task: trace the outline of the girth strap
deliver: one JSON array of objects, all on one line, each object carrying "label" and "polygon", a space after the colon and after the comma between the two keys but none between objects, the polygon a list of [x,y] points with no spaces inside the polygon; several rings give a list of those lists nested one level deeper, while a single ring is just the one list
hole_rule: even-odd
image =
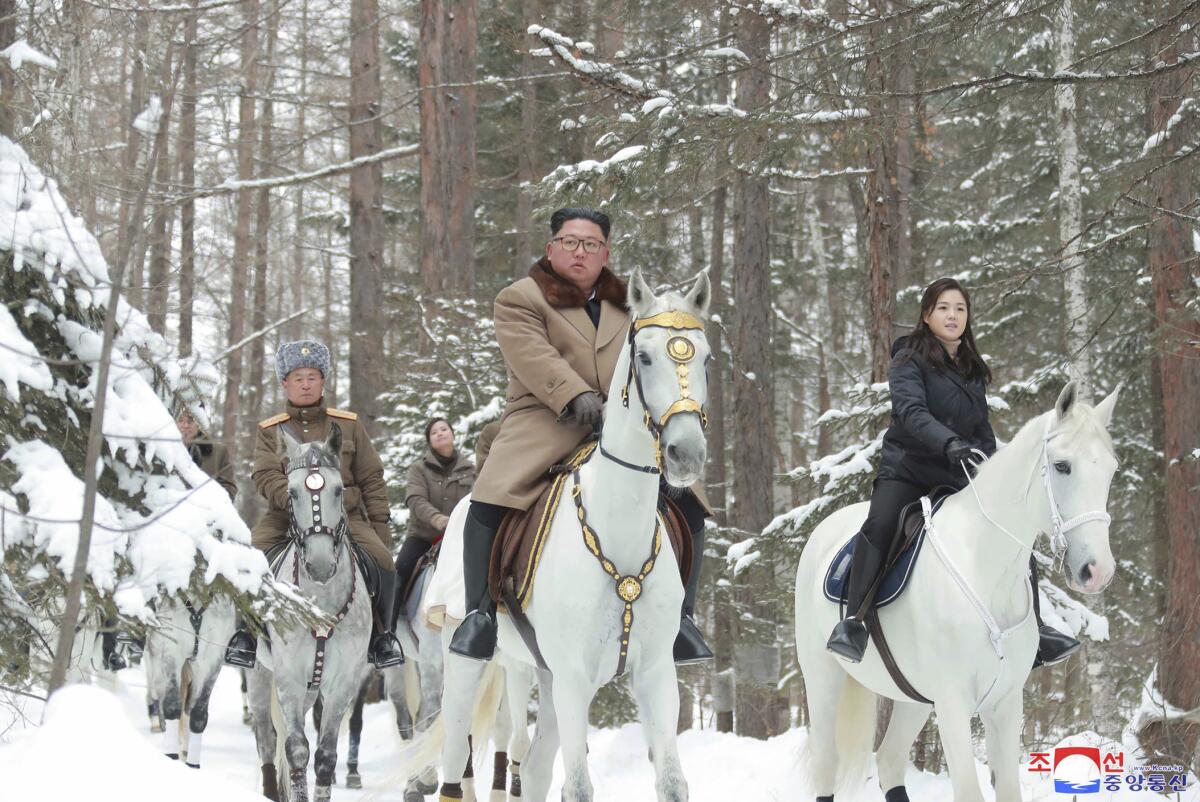
[{"label": "girth strap", "polygon": [[192,653],[190,659],[195,659],[198,654],[200,635],[200,631],[204,614],[208,605],[204,605],[197,610],[187,597],[183,597],[182,600],[189,613],[190,622],[194,635],[194,643]]}]

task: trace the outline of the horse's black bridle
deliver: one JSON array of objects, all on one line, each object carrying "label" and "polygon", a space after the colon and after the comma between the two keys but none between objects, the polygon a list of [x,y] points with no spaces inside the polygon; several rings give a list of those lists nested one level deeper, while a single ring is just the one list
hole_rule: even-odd
[{"label": "horse's black bridle", "polygon": [[302,484],[308,492],[308,499],[312,506],[313,514],[313,526],[301,529],[295,513],[296,501],[289,508],[289,536],[299,551],[304,548],[304,543],[310,536],[322,534],[332,536],[335,556],[335,571],[340,554],[342,541],[349,533],[347,516],[343,514],[341,520],[336,527],[331,527],[323,521],[323,513],[321,499],[321,492],[325,486],[325,478],[320,472],[320,461],[314,456],[307,464],[288,469],[289,474],[302,470],[308,472]]}]

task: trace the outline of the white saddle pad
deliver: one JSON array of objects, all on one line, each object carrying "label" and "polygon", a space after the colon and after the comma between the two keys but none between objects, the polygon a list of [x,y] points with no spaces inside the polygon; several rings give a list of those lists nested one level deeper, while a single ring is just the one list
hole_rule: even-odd
[{"label": "white saddle pad", "polygon": [[441,544],[441,550],[433,577],[425,594],[420,612],[430,629],[439,630],[447,625],[447,619],[451,619],[449,625],[454,626],[465,617],[465,588],[463,572],[463,531],[471,496],[467,496],[456,505],[450,516],[446,531]]}]

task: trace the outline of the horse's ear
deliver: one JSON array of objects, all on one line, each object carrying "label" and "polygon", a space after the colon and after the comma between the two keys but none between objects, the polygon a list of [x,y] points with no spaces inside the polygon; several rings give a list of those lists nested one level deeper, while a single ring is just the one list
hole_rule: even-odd
[{"label": "horse's ear", "polygon": [[336,423],[331,423],[330,430],[325,442],[325,449],[335,456],[340,455],[340,448],[342,441],[342,434],[341,427]]},{"label": "horse's ear", "polygon": [[279,441],[284,449],[284,455],[288,458],[289,462],[294,462],[294,457],[302,445],[287,429],[280,426],[281,437]]},{"label": "horse's ear", "polygon": [[1077,389],[1077,385],[1075,381],[1069,381],[1060,393],[1055,405],[1055,409],[1059,420],[1065,419],[1072,411],[1078,396]]},{"label": "horse's ear", "polygon": [[687,295],[686,301],[695,309],[696,316],[706,319],[711,298],[711,285],[706,271],[700,271]]},{"label": "horse's ear", "polygon": [[1110,426],[1112,417],[1119,394],[1123,387],[1123,383],[1117,386],[1114,390],[1095,407],[1095,411],[1100,421],[1107,430]]},{"label": "horse's ear", "polygon": [[656,299],[652,290],[643,278],[640,268],[636,268],[630,279],[628,293],[629,308],[633,311],[635,317],[642,317]]}]

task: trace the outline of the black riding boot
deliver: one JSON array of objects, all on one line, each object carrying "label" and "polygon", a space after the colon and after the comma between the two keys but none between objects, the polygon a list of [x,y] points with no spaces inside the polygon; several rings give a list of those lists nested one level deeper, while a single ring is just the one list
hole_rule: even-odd
[{"label": "black riding boot", "polygon": [[1033,601],[1034,613],[1039,631],[1039,643],[1033,666],[1034,668],[1045,665],[1052,665],[1063,661],[1081,647],[1081,642],[1043,623],[1040,614],[1040,603],[1036,559],[1030,556],[1030,578],[1033,590]]},{"label": "black riding boot", "polygon": [[835,626],[827,642],[827,649],[852,662],[862,662],[869,638],[867,629],[861,618],[857,616],[869,591],[883,566],[884,556],[860,531],[852,560],[847,597],[846,617]]},{"label": "black riding boot", "polygon": [[405,659],[402,649],[394,633],[396,612],[395,603],[397,576],[395,572],[380,569],[379,574],[379,587],[374,600],[374,626],[368,653],[368,662],[381,669],[403,664]]},{"label": "black riding boot", "polygon": [[481,520],[477,504],[473,502],[465,522],[463,548],[465,596],[468,613],[454,634],[449,648],[451,652],[476,660],[490,660],[494,653],[497,637],[497,626],[493,604],[488,589],[488,573],[492,546],[503,515],[503,508],[493,508],[499,512],[493,516],[494,522]]},{"label": "black riding boot", "polygon": [[237,628],[230,640],[225,652],[224,663],[235,667],[249,669],[254,667],[256,663],[256,639],[247,626],[244,618],[239,616],[237,620]]},{"label": "black riding boot", "polygon": [[101,637],[102,641],[102,658],[104,667],[111,671],[117,671],[122,670],[128,667],[128,663],[122,655],[116,650],[117,638],[116,632],[106,628],[102,633]]},{"label": "black riding boot", "polygon": [[706,643],[694,620],[694,611],[704,553],[705,528],[702,520],[699,527],[692,531],[693,556],[682,609],[680,629],[673,647],[674,663],[682,665],[701,663],[713,659],[713,653]]}]

